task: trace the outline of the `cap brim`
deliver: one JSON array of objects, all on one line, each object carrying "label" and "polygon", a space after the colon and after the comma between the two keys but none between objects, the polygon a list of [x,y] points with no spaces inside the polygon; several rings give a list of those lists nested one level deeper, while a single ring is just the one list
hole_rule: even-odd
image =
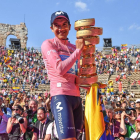
[{"label": "cap brim", "polygon": [[136,120],[136,121],[140,121],[140,118],[139,118],[137,119]]},{"label": "cap brim", "polygon": [[62,16],[57,16],[53,21],[53,22],[58,18],[64,18],[68,21],[69,21],[66,17],[61,15]]},{"label": "cap brim", "polygon": [[121,111],[125,111],[125,109],[120,108],[116,108],[115,107],[114,112]]}]

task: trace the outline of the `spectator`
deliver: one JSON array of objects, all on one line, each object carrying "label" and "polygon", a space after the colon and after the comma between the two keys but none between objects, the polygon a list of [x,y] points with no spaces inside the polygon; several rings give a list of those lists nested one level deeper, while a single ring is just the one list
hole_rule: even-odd
[{"label": "spectator", "polygon": [[23,110],[21,106],[19,105],[15,105],[12,113],[12,117],[10,118],[9,119],[7,125],[7,132],[10,140],[19,140],[22,136],[23,138],[25,131],[26,133],[27,125],[27,120],[24,116],[24,118],[21,117],[23,112]]},{"label": "spectator", "polygon": [[140,99],[137,99],[136,102],[136,107],[139,108],[140,108]]},{"label": "spectator", "polygon": [[122,104],[121,104],[123,109],[126,109],[127,107],[127,103],[125,99],[123,102],[122,100]]},{"label": "spectator", "polygon": [[133,90],[130,94],[133,99],[135,95],[133,92]]},{"label": "spectator", "polygon": [[136,132],[132,133],[132,136],[131,134],[130,138],[133,139],[137,140],[137,138],[140,138],[140,117],[139,115],[135,122],[136,130]]},{"label": "spectator", "polygon": [[133,112],[136,112],[130,109],[127,109],[127,112],[125,111],[122,112],[121,117],[120,133],[122,135],[126,138],[130,138],[131,134],[136,131],[134,130],[136,129],[135,126],[135,120],[136,114]]},{"label": "spectator", "polygon": [[38,102],[37,101],[32,99],[31,101],[30,99],[29,106],[30,111],[27,112],[28,116],[27,117],[28,122],[27,131],[25,134],[25,138],[28,140],[31,140],[33,135],[33,131],[32,133],[33,129],[33,124],[34,126],[37,121],[37,112]]},{"label": "spectator", "polygon": [[49,140],[51,139],[54,140],[52,139],[59,140],[56,127],[55,121],[51,122],[53,123],[50,123],[47,129],[46,133],[45,140]]},{"label": "spectator", "polygon": [[48,129],[48,125],[52,122],[48,117],[47,119],[47,112],[45,108],[44,107],[40,107],[39,109],[38,107],[37,114],[37,118],[38,120],[35,124],[33,134],[32,140],[43,139],[45,138],[47,127]]},{"label": "spectator", "polygon": [[130,101],[130,108],[135,108],[135,102],[134,101]]},{"label": "spectator", "polygon": [[[111,133],[110,138],[112,138],[112,139],[120,137],[119,131],[120,127],[120,123],[116,120],[115,119],[113,116],[114,116],[114,112],[112,106],[108,105],[105,105],[105,108],[107,116],[109,120],[109,122],[110,123],[106,124],[106,131],[111,131],[110,135]],[[108,127],[109,130],[107,130]]]},{"label": "spectator", "polygon": [[0,139],[3,140],[9,140],[8,135],[6,131],[8,119],[11,117],[11,109],[10,108],[6,108],[3,103],[3,98],[0,97],[0,108],[1,106],[0,111]]}]

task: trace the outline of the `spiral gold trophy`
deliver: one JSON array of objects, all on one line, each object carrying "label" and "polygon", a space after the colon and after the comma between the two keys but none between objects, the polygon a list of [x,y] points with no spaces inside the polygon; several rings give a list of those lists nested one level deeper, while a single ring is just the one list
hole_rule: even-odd
[{"label": "spiral gold trophy", "polygon": [[99,35],[102,35],[103,31],[103,29],[98,27],[94,27],[95,23],[95,19],[93,18],[89,19],[87,19],[77,20],[75,23],[75,29],[77,32],[76,37],[78,38],[76,39],[83,38],[85,41],[85,45],[82,51],[80,58],[80,60],[78,60],[78,75],[76,79],[76,83],[80,86],[86,87],[88,89],[86,97],[85,108],[85,126],[86,140],[99,140],[102,136],[104,132],[105,128],[104,121],[101,104],[100,95],[98,91],[99,88],[103,88],[107,85],[102,84],[98,82],[98,76],[96,72],[95,57],[95,53],[96,49],[94,45],[99,44]]},{"label": "spiral gold trophy", "polygon": [[89,19],[87,19],[77,20],[75,23],[75,29],[77,32],[76,37],[78,38],[76,39],[83,38],[85,41],[85,45],[83,51],[82,50],[80,61],[78,63],[78,78],[76,79],[76,83],[81,86],[90,86],[98,81],[98,77],[96,73],[95,56],[94,54],[96,50],[95,47],[96,44],[99,44],[99,35],[102,35],[103,29],[98,27],[93,27],[95,24],[95,19],[93,18]]}]

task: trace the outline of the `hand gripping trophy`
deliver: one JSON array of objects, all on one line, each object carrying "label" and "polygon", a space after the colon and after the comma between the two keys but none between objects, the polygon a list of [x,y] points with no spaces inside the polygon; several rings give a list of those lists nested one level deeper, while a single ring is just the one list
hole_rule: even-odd
[{"label": "hand gripping trophy", "polygon": [[78,76],[76,80],[76,83],[81,86],[85,87],[89,87],[89,89],[86,96],[85,111],[85,126],[86,136],[86,140],[96,140],[100,139],[100,138],[103,133],[105,128],[104,123],[103,114],[102,112],[101,101],[99,97],[98,89],[101,88],[105,88],[103,87],[107,86],[100,83],[98,83],[98,75],[96,74],[95,55],[96,54],[94,54],[96,50],[95,47],[96,44],[99,44],[99,35],[102,35],[103,31],[103,29],[98,27],[93,27],[95,24],[95,19],[93,18],[89,19],[87,19],[77,20],[75,23],[75,29],[77,32],[76,37],[79,38],[84,38],[85,42],[85,45],[83,50],[81,54],[80,60],[78,62]]}]

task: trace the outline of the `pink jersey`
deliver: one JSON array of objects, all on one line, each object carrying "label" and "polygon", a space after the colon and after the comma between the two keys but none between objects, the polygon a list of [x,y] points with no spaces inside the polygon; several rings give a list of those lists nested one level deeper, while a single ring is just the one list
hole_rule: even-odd
[{"label": "pink jersey", "polygon": [[80,58],[81,51],[78,49],[76,49],[75,45],[73,45],[67,40],[61,40],[56,37],[55,38],[46,40],[43,43],[41,47],[42,55],[50,82],[50,92],[51,96],[60,95],[81,96],[80,95],[79,88],[75,83],[76,74],[77,70],[77,62],[78,58]]}]

